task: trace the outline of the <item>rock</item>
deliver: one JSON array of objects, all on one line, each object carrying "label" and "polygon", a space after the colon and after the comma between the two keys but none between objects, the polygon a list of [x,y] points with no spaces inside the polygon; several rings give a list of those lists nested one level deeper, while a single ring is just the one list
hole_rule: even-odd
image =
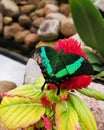
[{"label": "rock", "polygon": [[35,11],[32,12],[32,14],[31,12],[29,16],[33,22],[35,20],[39,17],[37,16]]},{"label": "rock", "polygon": [[48,20],[46,20],[41,24],[39,29],[37,33],[38,33],[40,40],[45,41],[51,41],[57,39],[59,34],[59,26],[60,24],[58,20],[52,19],[53,20],[50,19]]},{"label": "rock", "polygon": [[0,13],[0,35],[3,31],[3,16],[1,12]]},{"label": "rock", "polygon": [[61,22],[66,20],[67,18],[67,17],[60,13],[50,13],[45,17],[48,19],[57,19]]},{"label": "rock", "polygon": [[44,8],[46,1],[44,0],[40,0],[42,1],[38,2],[37,7],[38,9],[43,8]]},{"label": "rock", "polygon": [[62,34],[66,37],[68,37],[73,35],[77,32],[76,31],[72,18],[68,18],[70,19],[64,20],[63,21],[61,24],[61,25],[60,29]]},{"label": "rock", "polygon": [[10,0],[1,0],[1,4],[0,5],[1,11],[5,17],[6,16],[15,17],[19,15],[20,11],[19,8],[14,1]]},{"label": "rock", "polygon": [[28,47],[34,46],[34,48],[36,44],[39,40],[39,38],[37,34],[32,33],[28,34],[25,38],[25,45]]},{"label": "rock", "polygon": [[16,42],[24,42],[25,38],[29,33],[30,35],[30,31],[28,30],[22,30],[24,31],[19,31],[15,34],[14,39],[15,37]]},{"label": "rock", "polygon": [[59,9],[61,13],[65,15],[66,16],[68,16],[70,12],[70,9],[69,4],[66,4],[64,3],[60,5],[60,9]]},{"label": "rock", "polygon": [[41,76],[42,76],[42,74],[38,64],[37,63],[34,59],[30,58],[28,62],[27,61],[26,70],[24,81],[25,84],[33,84],[36,80],[37,79]]},{"label": "rock", "polygon": [[9,25],[12,23],[13,19],[14,18],[5,16],[4,19],[4,24]]},{"label": "rock", "polygon": [[[90,98],[81,94],[78,93],[78,97],[79,95],[81,99],[84,100],[84,101],[88,106],[92,112],[94,116],[97,123],[98,130],[104,130],[104,101],[97,100],[93,98]],[[95,84],[94,82],[90,84],[90,87],[95,89],[99,91],[104,94],[104,85],[103,85],[96,83]]]},{"label": "rock", "polygon": [[27,4],[31,4],[32,0],[13,0],[18,4],[23,5]]},{"label": "rock", "polygon": [[39,8],[41,9],[37,9],[35,12],[38,17],[44,17],[45,16],[45,12],[44,8]]},{"label": "rock", "polygon": [[37,8],[38,6],[38,4],[43,1],[45,0],[32,0],[32,2],[35,6],[36,5]]},{"label": "rock", "polygon": [[33,33],[37,33],[37,29],[38,30],[36,27],[32,26],[31,26],[30,31]]},{"label": "rock", "polygon": [[45,15],[48,15],[46,14],[52,13],[59,12],[59,7],[57,5],[51,4],[46,4],[45,9]]},{"label": "rock", "polygon": [[96,0],[94,4],[97,8],[104,12],[104,0]]},{"label": "rock", "polygon": [[6,92],[13,89],[17,87],[15,83],[14,82],[6,81],[0,81],[0,102],[2,100],[2,96],[3,92]]},{"label": "rock", "polygon": [[44,17],[41,17],[37,18],[37,19],[33,21],[32,26],[36,27],[40,27],[40,26],[45,20],[45,18]]},{"label": "rock", "polygon": [[20,10],[22,14],[28,14],[35,10],[36,8],[37,7],[33,4],[28,4],[30,5],[25,5],[20,7]]},{"label": "rock", "polygon": [[57,43],[57,41],[45,42],[41,41],[37,43],[36,48],[42,46],[47,46],[54,47]]},{"label": "rock", "polygon": [[7,39],[13,38],[15,34],[19,31],[25,30],[24,29],[20,24],[16,23],[11,23],[13,24],[4,26],[4,37]]},{"label": "rock", "polygon": [[29,28],[31,25],[31,20],[28,16],[24,14],[25,15],[20,15],[18,19],[19,23],[23,26],[27,28]]},{"label": "rock", "polygon": [[57,5],[58,4],[57,0],[46,0],[46,4],[52,4]]}]

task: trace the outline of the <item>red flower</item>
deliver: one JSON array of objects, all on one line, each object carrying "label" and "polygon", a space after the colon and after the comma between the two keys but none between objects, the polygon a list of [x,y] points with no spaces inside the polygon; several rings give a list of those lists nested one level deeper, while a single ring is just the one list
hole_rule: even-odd
[{"label": "red flower", "polygon": [[78,90],[79,89],[88,87],[88,86],[92,80],[92,76],[80,75],[82,76],[77,76],[72,78],[69,80],[65,82],[60,85],[60,88],[65,88],[69,90],[71,89],[75,89]]},{"label": "red flower", "polygon": [[88,59],[87,56],[81,48],[81,44],[76,40],[73,38],[67,38],[69,39],[65,39],[61,40],[63,39],[58,40],[58,43],[55,47],[56,50],[59,51],[61,50],[59,49],[63,49],[64,53],[68,53],[75,54],[79,55],[87,59]]},{"label": "red flower", "polygon": [[[56,50],[59,51],[62,49],[64,53],[75,54],[79,55],[85,58],[86,59],[88,59],[86,55],[82,49],[81,50],[81,46],[79,42],[73,38],[71,38],[67,39],[59,40],[57,45],[55,47]],[[88,87],[88,86],[92,80],[92,77],[91,76],[83,75],[79,75],[81,76],[76,76],[67,81],[66,81],[60,85],[60,88],[65,88],[69,90],[72,89],[77,89],[75,90],[79,89]],[[53,89],[55,85],[54,85],[49,88],[52,88]]]}]

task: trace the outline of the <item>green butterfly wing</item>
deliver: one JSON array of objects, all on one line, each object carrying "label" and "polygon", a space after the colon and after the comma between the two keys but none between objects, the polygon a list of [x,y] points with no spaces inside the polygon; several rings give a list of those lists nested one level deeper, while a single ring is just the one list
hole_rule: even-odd
[{"label": "green butterfly wing", "polygon": [[58,70],[57,74],[56,72],[56,77],[60,78],[61,77],[68,75],[72,75],[81,67],[82,63],[85,59],[84,58],[74,54],[61,54],[60,56],[60,60],[64,63],[65,67],[60,70]]},{"label": "green butterfly wing", "polygon": [[65,68],[65,65],[63,61],[61,59],[60,61],[59,54],[56,52],[57,51],[50,47],[42,47],[40,48],[41,52],[40,50],[40,56],[42,59],[42,65],[46,70],[49,76],[55,76],[55,74],[57,71],[63,69],[61,68]]},{"label": "green butterfly wing", "polygon": [[[35,53],[36,60],[39,64],[41,68],[42,72],[44,75],[46,79],[52,79],[54,77],[56,79],[61,79],[59,78],[63,79],[61,78],[66,77],[76,76],[84,74],[89,75],[93,73],[93,71],[92,67],[88,61],[84,58],[78,55],[74,54],[64,54],[62,50],[58,51],[58,52],[54,49],[50,47],[46,46],[41,46],[43,47],[38,48]],[[37,55],[38,53],[38,57]]]}]

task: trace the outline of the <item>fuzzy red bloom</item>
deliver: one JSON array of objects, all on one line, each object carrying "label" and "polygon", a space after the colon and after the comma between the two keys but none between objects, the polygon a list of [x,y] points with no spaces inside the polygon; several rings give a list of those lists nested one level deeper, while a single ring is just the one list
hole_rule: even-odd
[{"label": "fuzzy red bloom", "polygon": [[[76,54],[85,58],[86,59],[88,59],[86,55],[82,49],[81,50],[81,46],[79,42],[73,38],[71,38],[67,39],[59,40],[57,45],[55,47],[56,50],[59,51],[62,49],[64,53],[72,54]],[[79,75],[81,76],[77,76],[73,77],[67,81],[66,81],[60,85],[60,88],[65,88],[69,90],[74,89],[78,90],[79,89],[88,87],[88,86],[92,80],[92,77],[89,75]],[[53,88],[54,88],[54,84],[53,86],[50,87]]]},{"label": "fuzzy red bloom", "polygon": [[65,88],[69,90],[74,89],[78,90],[79,89],[88,87],[88,86],[92,80],[92,76],[80,75],[82,76],[77,76],[72,78],[69,80],[65,82],[60,85],[60,88]]},{"label": "fuzzy red bloom", "polygon": [[81,50],[81,45],[78,41],[73,38],[67,38],[69,39],[65,39],[61,40],[63,39],[58,40],[58,44],[55,46],[55,50],[60,51],[60,49],[62,49],[64,53],[68,53],[75,54],[79,55],[87,59],[88,59],[86,55],[82,49]]}]

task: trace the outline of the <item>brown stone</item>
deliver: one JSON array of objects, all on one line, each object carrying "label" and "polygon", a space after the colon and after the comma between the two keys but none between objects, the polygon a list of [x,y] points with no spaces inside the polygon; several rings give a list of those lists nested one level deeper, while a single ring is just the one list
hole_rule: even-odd
[{"label": "brown stone", "polygon": [[62,34],[66,37],[68,37],[73,35],[77,32],[76,31],[72,18],[68,18],[70,19],[67,19],[62,22],[61,23],[61,28],[60,29]]},{"label": "brown stone", "polygon": [[38,36],[39,34],[39,39],[43,41],[52,41],[57,39],[59,35],[59,30],[60,24],[59,20],[53,19],[48,19],[44,21],[39,28],[37,32]]},{"label": "brown stone", "polygon": [[3,16],[1,12],[0,13],[0,35],[2,33],[3,29]]},{"label": "brown stone", "polygon": [[68,18],[66,16],[60,13],[50,13],[45,17],[48,19],[57,19],[61,22],[66,20]]},{"label": "brown stone", "polygon": [[35,20],[38,18],[35,11],[32,12],[32,14],[31,12],[29,16],[33,22]]},{"label": "brown stone", "polygon": [[25,5],[20,7],[20,9],[21,13],[28,14],[35,10],[36,8],[36,6],[32,4],[28,4],[30,5]]},{"label": "brown stone", "polygon": [[13,19],[12,17],[6,17],[8,16],[4,17],[4,24],[9,25],[12,23]]},{"label": "brown stone", "polygon": [[34,47],[39,40],[39,38],[37,34],[31,33],[32,34],[28,34],[25,38],[25,45],[28,47],[33,46],[34,44]]},{"label": "brown stone", "polygon": [[37,33],[37,29],[38,30],[36,27],[32,26],[31,26],[30,31],[33,33]]},{"label": "brown stone", "polygon": [[68,16],[70,12],[69,4],[61,4],[60,7],[60,12],[66,16]]},{"label": "brown stone", "polygon": [[28,28],[29,26],[30,28],[31,22],[31,18],[30,20],[29,16],[24,14],[25,15],[20,15],[18,19],[19,23],[23,26]]},{"label": "brown stone", "polygon": [[18,4],[23,5],[27,4],[31,4],[33,0],[13,0]]},{"label": "brown stone", "polygon": [[59,12],[59,7],[57,5],[51,4],[46,4],[45,9],[45,15],[46,15],[50,13],[54,13]]},{"label": "brown stone", "polygon": [[19,15],[20,11],[19,8],[14,1],[10,0],[1,0],[0,6],[1,10],[1,11],[5,17],[6,16],[15,17]]},{"label": "brown stone", "polygon": [[14,35],[16,36],[14,36],[16,41],[19,42],[24,42],[25,38],[29,33],[30,35],[30,31],[29,30],[25,30],[23,31],[19,31]]},{"label": "brown stone", "polygon": [[38,27],[44,22],[45,18],[44,17],[41,17],[37,18],[37,19],[33,21],[32,26],[37,27]]},{"label": "brown stone", "polygon": [[37,6],[38,10],[40,8],[44,8],[46,1],[44,0],[40,0],[42,1],[38,2]]},{"label": "brown stone", "polygon": [[37,43],[36,48],[37,48],[41,46],[47,46],[54,47],[57,43],[57,41],[54,41],[48,42],[41,41]]},{"label": "brown stone", "polygon": [[41,9],[37,9],[35,12],[38,17],[44,17],[45,16],[45,12],[44,8],[39,8]]},{"label": "brown stone", "polygon": [[25,30],[24,29],[20,24],[16,23],[11,23],[13,24],[4,26],[4,37],[7,39],[13,38],[15,34],[19,31]]},{"label": "brown stone", "polygon": [[6,81],[0,81],[0,102],[2,99],[2,95],[3,93],[13,89],[17,87],[15,83],[14,82]]}]

